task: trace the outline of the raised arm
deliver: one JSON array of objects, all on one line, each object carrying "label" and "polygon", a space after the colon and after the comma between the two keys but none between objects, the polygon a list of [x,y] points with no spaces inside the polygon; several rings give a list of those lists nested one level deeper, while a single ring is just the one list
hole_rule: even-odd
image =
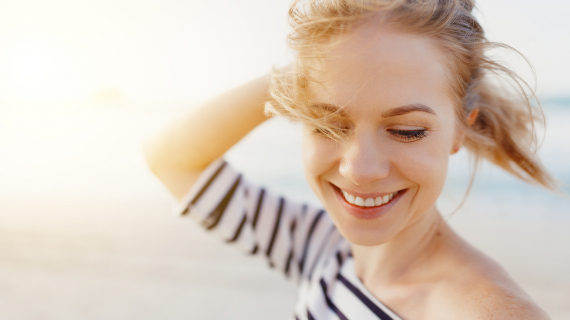
[{"label": "raised arm", "polygon": [[191,217],[207,230],[212,230],[228,243],[234,243],[246,253],[264,255],[270,265],[296,281],[309,277],[321,257],[326,256],[327,250],[333,250],[341,237],[322,208],[294,202],[255,185],[223,161],[213,161],[219,158],[232,146],[255,127],[267,119],[264,113],[264,103],[270,99],[269,92],[270,75],[266,75],[227,92],[194,109],[187,115],[174,122],[145,144],[145,155],[150,168],[166,186],[181,202],[178,208],[180,214]]},{"label": "raised arm", "polygon": [[147,163],[152,172],[160,179],[172,194],[179,200],[186,194],[201,173],[211,162],[220,157],[230,148],[254,128],[269,118],[264,115],[264,103],[270,99],[269,90],[270,74],[263,76],[224,93],[195,108],[168,126],[161,132],[147,141],[144,147],[144,152]]}]

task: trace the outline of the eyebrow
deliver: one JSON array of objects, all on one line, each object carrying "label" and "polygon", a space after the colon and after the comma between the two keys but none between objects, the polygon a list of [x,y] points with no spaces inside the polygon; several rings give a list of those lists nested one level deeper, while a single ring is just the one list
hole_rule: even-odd
[{"label": "eyebrow", "polygon": [[403,115],[408,113],[417,111],[424,112],[435,115],[437,115],[435,111],[429,107],[425,105],[421,104],[417,103],[419,104],[412,104],[399,107],[388,110],[382,113],[382,117],[387,118],[387,117],[391,117]]},{"label": "eyebrow", "polygon": [[[406,105],[394,108],[384,111],[381,115],[385,118],[398,116],[413,112],[423,112],[435,115],[437,115],[435,111],[431,108],[425,105],[420,103]],[[323,109],[332,113],[338,112],[340,116],[349,117],[345,111],[334,105],[325,103],[316,103],[311,106]]]}]

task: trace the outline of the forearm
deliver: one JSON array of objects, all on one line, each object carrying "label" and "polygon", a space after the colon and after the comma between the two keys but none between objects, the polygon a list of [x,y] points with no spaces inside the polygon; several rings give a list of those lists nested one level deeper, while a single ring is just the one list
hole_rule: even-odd
[{"label": "forearm", "polygon": [[147,162],[150,168],[174,195],[180,198],[191,185],[202,170],[214,160],[220,157],[250,131],[268,118],[264,114],[264,103],[269,100],[269,74],[259,78],[224,93],[197,107],[167,127],[159,134],[149,140],[145,145],[144,151]]}]

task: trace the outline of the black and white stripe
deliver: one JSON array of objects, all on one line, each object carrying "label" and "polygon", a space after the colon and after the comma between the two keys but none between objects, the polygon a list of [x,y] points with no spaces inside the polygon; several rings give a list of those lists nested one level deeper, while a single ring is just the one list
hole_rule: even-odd
[{"label": "black and white stripe", "polygon": [[209,166],[199,178],[182,202],[178,212],[196,220],[207,229],[214,231],[223,239],[230,243],[236,243],[244,252],[263,255],[270,266],[278,270],[298,283],[299,289],[298,299],[292,319],[303,320],[343,319],[372,320],[401,319],[371,294],[364,286],[355,273],[349,244],[340,234],[324,210],[296,203],[274,195],[248,182],[228,164],[221,159]]}]

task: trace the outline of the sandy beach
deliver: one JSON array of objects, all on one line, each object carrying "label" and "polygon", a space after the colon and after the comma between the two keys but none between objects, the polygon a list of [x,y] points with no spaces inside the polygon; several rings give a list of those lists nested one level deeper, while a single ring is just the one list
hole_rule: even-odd
[{"label": "sandy beach", "polygon": [[[70,145],[81,151],[67,155],[65,159],[51,158],[49,151],[31,160],[17,147],[16,135],[1,140],[2,182],[0,189],[0,319],[106,319],[248,319],[252,320],[287,319],[292,312],[296,290],[282,275],[268,268],[262,259],[245,255],[194,225],[192,220],[175,216],[172,212],[173,201],[159,183],[146,169],[140,153],[140,145],[146,136],[168,118],[151,115],[137,117],[91,113],[83,120],[79,115],[74,121],[86,121],[91,126],[77,125],[78,142],[53,140],[46,150],[53,152]],[[522,215],[503,212],[504,208],[517,208],[512,196],[505,194],[504,203],[488,202],[476,192],[462,209],[448,219],[456,230],[477,247],[501,263],[524,289],[556,320],[570,319],[570,219],[562,212],[549,215]],[[441,204],[442,210],[448,213],[458,199],[454,196],[443,196]],[[301,197],[304,189],[299,187],[293,196]],[[240,152],[232,156],[239,166]],[[88,140],[85,132],[95,132]],[[31,162],[18,167],[23,160]],[[4,127],[4,138],[9,130]]]},{"label": "sandy beach", "polygon": [[[263,260],[246,256],[198,228],[189,220],[169,215],[171,202],[158,200],[124,201],[71,201],[63,199],[12,199],[1,202],[2,212],[17,213],[18,218],[9,219],[3,213],[0,234],[0,319],[286,319],[290,314],[295,298],[295,287],[280,274],[268,268]],[[475,214],[461,213],[452,218],[452,223],[460,233],[482,250],[500,262],[532,297],[555,319],[570,319],[570,276],[567,271],[570,264],[569,234],[570,222],[555,225],[533,222],[518,223],[504,219],[479,219]]]}]

